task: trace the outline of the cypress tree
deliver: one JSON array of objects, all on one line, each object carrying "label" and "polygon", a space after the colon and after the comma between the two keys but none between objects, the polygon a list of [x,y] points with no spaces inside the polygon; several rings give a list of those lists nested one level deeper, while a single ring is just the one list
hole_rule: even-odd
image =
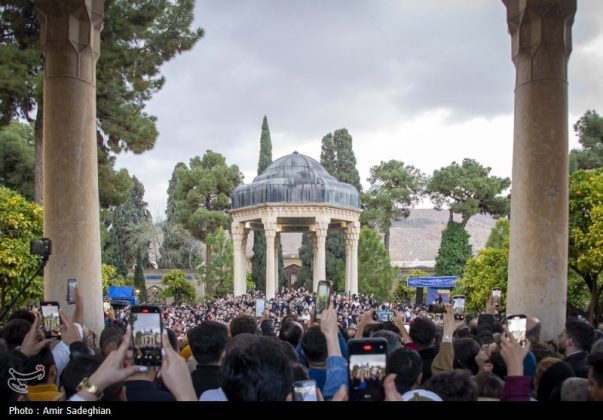
[{"label": "cypress tree", "polygon": [[436,263],[434,271],[437,276],[462,276],[464,271],[467,260],[472,257],[472,250],[469,241],[469,235],[465,230],[461,224],[453,221],[449,221],[446,228],[442,233],[442,238],[440,247],[436,259]]}]

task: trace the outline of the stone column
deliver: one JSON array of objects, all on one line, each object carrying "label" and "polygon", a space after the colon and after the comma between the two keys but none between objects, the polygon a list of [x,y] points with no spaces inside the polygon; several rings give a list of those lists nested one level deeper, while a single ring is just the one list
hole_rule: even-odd
[{"label": "stone column", "polygon": [[568,132],[567,65],[571,49],[571,29],[576,9],[576,0],[503,0],[506,6],[509,31],[512,38],[512,57],[516,70],[512,187],[511,221],[507,313],[525,313],[543,320],[542,338],[546,340],[555,337],[563,330],[566,314],[568,243]]},{"label": "stone column", "polygon": [[344,290],[346,293],[351,291],[351,287],[352,281],[351,283],[352,272],[351,268],[352,264],[352,251],[353,241],[350,230],[351,222],[347,222],[345,233],[346,243],[346,258],[345,275],[345,279]]},{"label": "stone column", "polygon": [[280,241],[280,233],[277,232],[275,239],[274,248],[274,274],[275,272],[274,281],[274,287],[277,294],[279,290],[279,256],[278,258],[279,253],[278,253]]},{"label": "stone column", "polygon": [[312,248],[313,256],[312,266],[313,274],[313,289],[315,292],[317,288],[317,284],[319,280],[320,274],[318,270],[318,265],[317,261],[318,253],[318,244],[316,232],[315,230],[310,232],[310,236]]},{"label": "stone column", "polygon": [[244,253],[242,245],[244,233],[244,228],[239,221],[232,221],[231,228],[231,233],[233,241],[234,278],[233,280],[234,286],[234,295],[239,296],[245,293],[246,285],[244,281],[240,281],[243,277],[241,273],[245,274],[244,261]]},{"label": "stone column", "polygon": [[316,292],[318,287],[318,282],[322,280],[326,280],[326,239],[330,218],[325,216],[317,216],[315,220],[316,230],[317,252],[315,255],[316,267],[314,271],[313,287],[313,291]]},{"label": "stone column", "polygon": [[44,157],[43,167],[44,201],[44,235],[53,241],[53,253],[45,270],[44,283],[44,295],[47,300],[59,301],[62,309],[72,308],[66,305],[66,283],[68,278],[77,278],[80,292],[85,302],[84,320],[87,326],[99,335],[104,326],[102,300],[96,126],[96,63],[100,54],[100,34],[103,24],[104,0],[37,0],[41,47],[45,58],[43,104],[44,121],[43,125]]},{"label": "stone column", "polygon": [[266,300],[271,299],[275,297],[275,284],[274,286],[275,268],[274,260],[275,252],[276,224],[276,218],[262,218],[262,222],[264,226],[264,233],[266,241]]},{"label": "stone column", "polygon": [[350,239],[350,248],[351,246],[350,255],[351,260],[350,263],[350,289],[351,293],[356,294],[358,293],[358,244],[359,238],[360,224],[357,220],[348,225],[348,230],[347,234]]}]

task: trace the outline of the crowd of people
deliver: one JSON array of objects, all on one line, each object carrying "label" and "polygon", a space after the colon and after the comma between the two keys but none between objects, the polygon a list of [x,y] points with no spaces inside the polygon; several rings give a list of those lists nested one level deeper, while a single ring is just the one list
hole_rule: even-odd
[{"label": "crowd of people", "polygon": [[[504,401],[603,400],[603,333],[582,319],[569,319],[556,340],[544,344],[540,338],[540,320],[528,316],[525,344],[519,342],[501,323],[492,299],[479,316],[470,321],[456,319],[451,304],[441,304],[442,313],[431,313],[428,307],[399,303],[379,302],[367,295],[335,294],[317,323],[314,315],[315,293],[301,289],[282,292],[267,302],[260,316],[256,316],[256,300],[265,298],[261,293],[217,298],[200,304],[172,304],[162,306],[161,362],[142,366],[133,364],[129,311],[107,311],[106,326],[98,337],[83,324],[84,302],[76,292],[76,309],[71,319],[60,313],[62,323],[60,340],[47,339],[41,334],[42,316],[35,310],[17,310],[3,328],[0,344],[0,398],[5,401],[31,400],[38,401],[284,401],[293,399],[294,381],[315,382],[317,401],[342,401],[358,399],[397,401],[415,400],[444,401],[500,400]],[[348,368],[351,350],[369,347],[357,344],[368,338],[384,350],[383,360],[371,357],[356,365],[352,373]],[[378,319],[377,313],[390,313],[392,318]],[[359,398],[348,386],[364,391]],[[372,378],[371,387],[364,387],[366,377]]]}]

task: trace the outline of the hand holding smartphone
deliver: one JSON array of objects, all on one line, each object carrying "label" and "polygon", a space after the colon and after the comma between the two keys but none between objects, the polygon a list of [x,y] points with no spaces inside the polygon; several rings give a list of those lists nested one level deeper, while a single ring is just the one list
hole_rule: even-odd
[{"label": "hand holding smartphone", "polygon": [[382,338],[367,338],[365,339],[353,339],[349,341],[348,346],[349,350],[348,363],[349,370],[348,381],[349,397],[350,401],[383,401],[385,397],[383,382],[385,375],[387,352],[387,341]]},{"label": "hand holding smartphone", "polygon": [[328,307],[331,294],[331,283],[327,281],[319,281],[315,309],[315,320],[319,321],[321,319],[322,313]]},{"label": "hand holding smartphone", "polygon": [[502,292],[500,288],[493,288],[491,293],[492,299],[493,297],[494,303],[496,308],[499,308],[501,299]]},{"label": "hand holding smartphone", "polygon": [[452,298],[453,300],[453,309],[454,319],[457,320],[464,320],[465,316],[465,296],[461,295],[457,295]]},{"label": "hand holding smartphone", "polygon": [[67,295],[66,299],[68,304],[74,304],[75,302],[75,289],[77,285],[77,280],[75,279],[68,279],[67,282]]},{"label": "hand holding smartphone", "polygon": [[512,334],[515,339],[520,345],[521,347],[525,347],[526,341],[527,317],[525,314],[518,314],[516,315],[509,315],[507,318],[507,327],[508,331]]},{"label": "hand holding smartphone", "polygon": [[161,352],[162,346],[161,336],[162,332],[161,311],[159,307],[152,305],[133,305],[131,308],[131,314],[130,318],[132,335],[132,345],[134,353],[134,364],[148,366],[160,366],[162,362],[162,356]]},{"label": "hand holding smartphone", "polygon": [[61,339],[61,333],[60,326],[62,322],[60,318],[59,307],[59,303],[55,301],[40,301],[40,308],[42,315],[42,319],[45,337],[45,338],[56,339]]},{"label": "hand holding smartphone", "polygon": [[263,316],[263,312],[265,308],[265,299],[256,299],[255,306],[255,314],[257,318],[261,317]]}]

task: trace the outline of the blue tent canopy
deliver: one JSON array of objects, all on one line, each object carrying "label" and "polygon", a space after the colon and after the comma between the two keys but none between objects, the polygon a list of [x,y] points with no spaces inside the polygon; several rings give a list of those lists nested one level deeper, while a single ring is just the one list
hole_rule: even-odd
[{"label": "blue tent canopy", "polygon": [[132,305],[136,304],[135,290],[134,287],[128,286],[110,286],[108,289],[108,296],[112,301],[117,300],[128,301]]},{"label": "blue tent canopy", "polygon": [[459,277],[457,276],[433,276],[431,277],[408,277],[407,282],[407,287],[425,287],[439,289],[451,289],[455,287],[455,283]]}]

